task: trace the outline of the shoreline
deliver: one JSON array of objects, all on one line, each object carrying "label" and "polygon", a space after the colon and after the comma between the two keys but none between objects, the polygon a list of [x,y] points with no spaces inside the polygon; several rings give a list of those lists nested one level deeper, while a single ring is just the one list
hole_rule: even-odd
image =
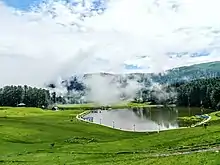
[{"label": "shoreline", "polygon": [[81,117],[83,117],[91,112],[91,110],[87,111],[84,111],[81,113],[77,115],[76,114],[76,119],[81,121],[89,123],[94,124],[101,126],[107,127],[112,129],[121,131],[125,132],[146,133],[146,134],[149,133],[158,133],[163,131],[176,130],[181,129],[192,128],[203,125],[204,124],[210,121],[213,118],[210,115],[206,114],[208,117],[208,118],[203,120],[200,122],[190,126],[191,127],[181,127],[170,129],[165,130],[151,131],[137,131],[127,130],[116,128],[114,128],[110,126],[97,123],[82,119],[84,118]]},{"label": "shoreline", "polygon": [[76,105],[71,105],[67,106],[69,105],[64,106],[60,105],[57,105],[58,108],[62,110],[72,110],[70,109],[75,110],[103,110],[120,109],[137,108],[162,108],[166,107],[169,108],[173,108],[177,106],[175,105],[158,105],[142,104],[130,104],[114,105],[90,105],[84,104],[86,105],[82,104],[74,104]]}]

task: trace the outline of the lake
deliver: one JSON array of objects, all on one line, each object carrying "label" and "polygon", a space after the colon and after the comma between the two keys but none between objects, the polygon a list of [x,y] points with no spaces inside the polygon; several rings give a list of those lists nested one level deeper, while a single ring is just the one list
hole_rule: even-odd
[{"label": "lake", "polygon": [[179,124],[176,117],[190,116],[203,114],[208,113],[212,112],[211,111],[206,109],[202,111],[201,110],[200,108],[180,108],[174,107],[176,108],[135,108],[129,109],[107,110],[96,110],[84,116],[84,120],[89,120],[95,123],[111,127],[117,129],[119,129],[129,131],[144,132],[148,132],[173,129],[179,128]]}]

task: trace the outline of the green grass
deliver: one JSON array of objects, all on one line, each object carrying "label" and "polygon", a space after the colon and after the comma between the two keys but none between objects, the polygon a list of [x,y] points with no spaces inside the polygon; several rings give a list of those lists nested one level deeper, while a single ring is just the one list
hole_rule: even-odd
[{"label": "green grass", "polygon": [[142,103],[137,103],[125,102],[121,102],[123,103],[108,105],[101,105],[93,103],[83,104],[64,104],[58,105],[59,110],[60,109],[71,110],[75,109],[74,110],[82,109],[81,110],[101,109],[102,107],[106,108],[119,109],[123,109],[135,107],[140,108],[150,108],[159,107],[163,107],[163,105],[150,105],[150,102]]},{"label": "green grass", "polygon": [[[182,151],[187,151],[220,145],[220,130],[218,124],[212,124],[205,129],[203,127],[164,131],[159,133],[142,133],[124,132],[105,127],[76,120],[76,115],[84,111],[81,110],[61,111],[45,111],[35,108],[10,108],[0,110],[0,164],[45,164],[49,165],[60,164],[77,164],[102,165],[145,164],[173,164],[202,164],[213,165],[220,162],[220,154],[212,152],[206,153],[200,153],[188,155],[155,158],[149,157],[153,154],[164,153],[170,153]],[[219,121],[220,117],[215,119],[215,121]],[[54,143],[54,147],[50,146]]]},{"label": "green grass", "polygon": [[202,118],[198,118],[195,116],[188,116],[186,117],[178,117],[178,120],[177,118],[179,125],[179,126],[184,127],[188,127],[201,122],[204,120]]},{"label": "green grass", "polygon": [[210,115],[212,119],[209,123],[211,125],[218,125],[219,127],[220,123],[220,111],[218,111],[216,112],[211,113],[208,115]]},{"label": "green grass", "polygon": [[218,111],[216,112],[210,113],[209,115],[211,116],[212,120],[212,121],[219,120],[220,116],[220,111]]}]

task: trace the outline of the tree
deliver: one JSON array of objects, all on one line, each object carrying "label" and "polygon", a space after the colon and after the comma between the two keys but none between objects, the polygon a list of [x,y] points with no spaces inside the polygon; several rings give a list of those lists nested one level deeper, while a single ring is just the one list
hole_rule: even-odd
[{"label": "tree", "polygon": [[36,88],[29,87],[25,85],[24,87],[20,86],[6,86],[2,88],[0,88],[0,105],[3,106],[16,106],[20,103],[23,102],[26,106],[35,107],[48,106],[49,104],[50,98],[50,94],[48,90]]}]

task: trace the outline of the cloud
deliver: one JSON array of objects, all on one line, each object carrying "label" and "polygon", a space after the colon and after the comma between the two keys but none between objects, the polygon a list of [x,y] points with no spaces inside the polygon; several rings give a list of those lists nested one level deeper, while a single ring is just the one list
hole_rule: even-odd
[{"label": "cloud", "polygon": [[[110,0],[105,4],[106,10],[102,14],[89,10],[91,6],[87,0],[86,10],[79,5],[73,6],[62,1],[49,1],[29,11],[20,11],[7,6],[3,3],[0,4],[0,67],[1,85],[12,84],[26,84],[30,85],[41,86],[47,81],[65,76],[69,76],[74,73],[108,72],[119,73],[128,72],[124,67],[127,60],[133,65],[140,67],[142,72],[157,72],[174,67],[209,61],[220,60],[219,53],[219,37],[220,23],[218,20],[219,11],[218,7],[220,3],[218,0],[172,0],[157,1],[153,0]],[[191,57],[190,53],[200,51],[206,49],[210,55],[199,57]],[[168,52],[189,52],[179,57],[170,58]]]}]

